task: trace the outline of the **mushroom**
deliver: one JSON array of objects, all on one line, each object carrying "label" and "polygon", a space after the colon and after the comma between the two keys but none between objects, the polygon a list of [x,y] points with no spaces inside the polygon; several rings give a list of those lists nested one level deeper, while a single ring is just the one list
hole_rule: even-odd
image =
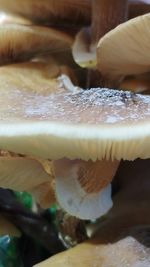
[{"label": "mushroom", "polygon": [[149,41],[150,35],[149,31],[150,17],[150,13],[130,20],[120,25],[113,30],[106,34],[99,42],[97,50],[98,66],[99,71],[106,77],[114,80],[118,80],[125,76],[130,75],[135,75],[145,73],[149,71],[150,69],[149,65],[150,61],[149,54]]},{"label": "mushroom", "polygon": [[91,239],[73,248],[58,254],[34,266],[37,267],[73,267],[96,266],[100,267],[109,266],[114,267],[127,266],[134,267],[136,266],[145,267],[149,266],[150,260],[150,251],[149,247],[150,243],[149,236],[150,224],[149,207],[150,203],[149,186],[150,182],[149,177],[149,168],[150,160],[141,160],[137,160],[132,162],[126,161],[121,163],[115,178],[120,189],[119,190],[114,197],[114,206],[107,215],[98,221],[98,228]]},{"label": "mushroom", "polygon": [[55,66],[60,70],[60,74],[63,73],[69,75],[72,80],[75,84],[81,83],[82,86],[84,82],[86,70],[82,69],[82,71],[74,61],[71,51],[71,46],[73,42],[73,37],[69,34],[64,33],[59,30],[55,30],[51,28],[37,26],[31,25],[26,25],[12,24],[6,23],[1,25],[0,26],[0,38],[4,39],[0,46],[0,65],[8,64],[18,62],[25,62],[29,60],[43,62],[45,62],[51,65],[54,64],[53,70]]},{"label": "mushroom", "polygon": [[[53,175],[51,170],[50,163],[44,160],[36,158],[36,159],[30,157],[26,158],[16,154],[0,150],[0,186],[4,188],[9,188],[11,189],[30,192],[41,206],[45,208],[49,207],[51,203],[55,202],[54,189],[53,191],[52,181]],[[56,63],[56,66],[53,61],[50,63],[38,62],[34,62],[15,64],[10,65],[0,68],[1,84],[3,92],[5,91],[6,95],[9,94],[8,88],[12,90],[19,90],[25,87],[27,91],[31,93],[35,87],[35,80],[36,82],[36,91],[39,92],[42,90],[46,94],[52,90],[59,88],[60,82],[53,78],[61,74],[61,69]],[[11,107],[4,103],[5,108],[8,108],[8,112],[12,113]],[[14,108],[18,108],[15,105]]]},{"label": "mushroom", "polygon": [[69,35],[59,31],[45,27],[38,26],[34,26],[14,24],[6,24],[4,25],[0,25],[0,37],[2,41],[0,44],[0,65],[21,61],[26,61],[41,55],[45,56],[51,54],[55,54],[69,50],[74,39]]},{"label": "mushroom", "polygon": [[49,59],[48,63],[47,63],[43,60],[37,60],[35,61],[16,64],[7,65],[7,66],[0,67],[1,83],[1,84],[4,88],[12,86],[12,88],[25,87],[26,87],[26,89],[30,91],[34,91],[35,87],[35,83],[36,85],[36,90],[40,92],[46,92],[44,93],[51,91],[53,87],[56,88],[59,86],[60,82],[55,78],[59,76],[59,75],[66,74],[74,81],[76,81],[76,77],[73,71],[68,67],[63,65],[59,65],[57,61],[56,62],[53,58]]},{"label": "mushroom", "polygon": [[73,47],[73,52],[74,58],[77,63],[82,66],[88,66],[90,67],[96,65],[96,47],[98,42],[100,38],[108,32],[119,24],[123,22],[127,19],[127,0],[110,0],[112,1],[106,0],[93,0],[92,3],[92,19],[91,28],[84,28],[77,34]]},{"label": "mushroom", "polygon": [[16,157],[0,157],[0,186],[3,188],[9,188],[16,191],[24,191],[28,192],[32,194],[36,200],[42,207],[47,208],[53,203],[55,202],[55,199],[52,186],[52,176],[48,175],[45,171],[40,163],[36,160],[30,158],[18,157],[20,156]]},{"label": "mushroom", "polygon": [[[111,197],[110,183],[118,167],[118,162],[122,159],[132,160],[138,157],[147,159],[150,155],[150,126],[149,122],[150,116],[150,97],[131,93],[131,92],[120,91],[97,88],[89,90],[84,90],[70,85],[64,84],[64,80],[55,81],[54,85],[47,90],[40,90],[35,86],[31,89],[27,86],[16,86],[16,81],[9,77],[1,75],[1,86],[0,121],[1,125],[0,132],[0,148],[6,150],[34,157],[53,160],[54,167],[54,171],[56,175],[56,196],[61,206],[65,208],[69,213],[84,219],[95,219],[104,214],[112,206]],[[103,169],[105,165],[107,173],[99,176],[99,170]],[[70,196],[70,185],[74,186],[74,195]],[[0,74],[4,73],[4,70],[12,67],[0,67]],[[64,169],[58,166],[65,163]],[[81,201],[73,198],[77,196]],[[104,204],[101,203],[101,198]],[[97,183],[99,186],[97,190]]]},{"label": "mushroom", "polygon": [[16,0],[12,2],[8,1],[0,0],[0,9],[5,11],[8,12],[8,11],[14,13],[21,15],[28,18],[37,23],[48,23],[53,22],[56,24],[61,22],[61,24],[66,22],[73,23],[73,24],[78,23],[82,24],[90,22],[91,4],[89,0],[63,0],[59,1],[47,0],[44,1],[40,0],[24,0],[20,2],[20,1]]},{"label": "mushroom", "polygon": [[[100,238],[96,238],[81,244],[65,252],[56,255],[38,264],[34,265],[34,267],[76,267],[95,266],[102,267],[106,266],[117,267],[123,266],[138,267],[148,267],[150,261],[149,252],[149,248],[138,241],[136,237],[131,237],[129,232],[129,236],[125,237],[120,240],[118,240],[112,244],[113,243],[107,244],[103,244],[100,242]],[[147,229],[137,229],[136,233],[137,237],[146,238],[145,235],[148,234],[150,229],[147,226]],[[143,230],[142,234],[140,232]]]}]

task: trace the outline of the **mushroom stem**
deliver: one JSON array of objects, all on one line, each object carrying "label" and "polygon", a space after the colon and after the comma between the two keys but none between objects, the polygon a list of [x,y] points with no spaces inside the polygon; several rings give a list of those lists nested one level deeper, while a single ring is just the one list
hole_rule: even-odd
[{"label": "mushroom stem", "polygon": [[69,213],[72,215],[82,219],[95,219],[101,216],[107,212],[111,208],[112,204],[111,197],[111,189],[109,184],[112,180],[115,174],[118,167],[119,163],[118,161],[107,161],[105,160],[92,162],[91,160],[87,161],[79,160],[75,160],[63,159],[61,160],[57,160],[53,162],[54,166],[54,170],[56,179],[56,193],[57,199],[61,207],[65,209]]},{"label": "mushroom stem", "polygon": [[127,19],[127,0],[93,0],[92,5],[92,16],[91,35],[91,40],[93,44],[98,42],[99,39],[112,29],[116,27],[118,25],[123,22]]}]

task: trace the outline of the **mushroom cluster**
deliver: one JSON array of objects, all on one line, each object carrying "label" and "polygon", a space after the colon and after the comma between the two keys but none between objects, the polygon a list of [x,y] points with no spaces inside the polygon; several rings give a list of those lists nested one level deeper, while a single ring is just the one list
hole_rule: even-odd
[{"label": "mushroom cluster", "polygon": [[[150,70],[149,64],[150,12],[150,4],[145,2],[126,0],[76,0],[57,1],[47,0],[9,1],[0,0],[0,140],[0,187],[30,192],[41,207],[46,208],[56,202],[60,207],[71,215],[83,220],[98,221],[92,233],[98,232],[98,236],[66,252],[38,265],[43,266],[69,267],[74,266],[96,266],[100,267],[107,266],[119,267],[123,258],[125,266],[150,266],[150,252],[147,248],[147,244],[134,241],[136,236],[143,231],[148,232],[150,220],[147,213],[149,201],[148,167],[150,155],[150,96],[148,95],[150,84],[149,74]],[[114,258],[107,258],[107,254],[113,254],[118,250],[118,260]],[[143,177],[143,192],[140,186]],[[130,161],[134,161],[130,172]],[[79,254],[83,255],[79,262]],[[146,95],[138,94],[145,91]],[[134,238],[127,238],[131,234]],[[137,193],[140,197],[137,202]],[[130,246],[132,251],[127,252]]]}]

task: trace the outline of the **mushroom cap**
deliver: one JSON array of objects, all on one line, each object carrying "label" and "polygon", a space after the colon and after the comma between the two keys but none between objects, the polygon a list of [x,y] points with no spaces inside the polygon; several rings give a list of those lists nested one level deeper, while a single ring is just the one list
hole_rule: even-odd
[{"label": "mushroom cap", "polygon": [[[48,159],[60,159],[65,157],[71,159],[95,160],[98,159],[125,159],[132,160],[138,158],[150,158],[150,96],[145,96],[125,91],[120,91],[97,88],[89,90],[77,89],[73,86],[66,89],[62,81],[54,79],[47,85],[47,90],[41,90],[42,86],[38,86],[39,81],[33,78],[34,84],[30,89],[28,83],[33,75],[34,71],[24,78],[24,82],[19,78],[20,74],[16,64],[10,66],[0,67],[1,90],[0,91],[0,147],[1,149]],[[40,82],[40,74],[43,79],[44,73],[39,72],[38,77]]]},{"label": "mushroom cap", "polygon": [[32,21],[47,22],[54,21],[58,24],[58,20],[63,19],[70,21],[73,21],[77,23],[80,21],[87,23],[90,21],[91,9],[91,4],[89,0],[63,0],[59,1],[47,0],[22,0],[21,2],[18,0],[11,1],[7,0],[0,0],[0,9],[6,11],[19,14],[31,19]]},{"label": "mushroom cap", "polygon": [[52,184],[52,175],[50,175],[45,171],[43,167],[38,160],[23,157],[15,156],[0,156],[0,187],[17,191],[25,191],[31,193],[36,200],[42,207],[46,208],[50,206],[50,204],[54,203],[55,201],[54,192]]},{"label": "mushroom cap", "polygon": [[[133,227],[127,234],[126,227],[123,227],[124,232],[125,230],[126,235],[117,238],[117,240],[109,241],[105,240],[103,241],[97,232],[97,237],[78,245],[75,247],[53,256],[40,263],[33,266],[35,267],[74,267],[79,266],[77,267],[96,266],[101,267],[106,266],[117,267],[124,266],[122,262],[127,262],[128,266],[135,267],[145,267],[149,266],[149,250],[145,244],[147,235],[149,231],[149,226],[143,227]],[[115,223],[117,224],[117,220]],[[139,241],[142,240],[143,242]]]},{"label": "mushroom cap", "polygon": [[[0,73],[2,89],[3,90],[7,93],[7,88],[9,88],[8,91],[9,94],[9,90],[15,90],[15,88],[21,90],[21,88],[25,88],[28,93],[33,91],[34,93],[35,91],[35,83],[36,85],[36,92],[41,92],[45,93],[47,92],[51,92],[52,88],[59,84],[58,83],[55,77],[56,77],[61,74],[59,66],[54,62],[56,61],[50,60],[52,61],[47,63],[43,62],[29,62],[25,63],[13,64],[2,67],[0,67]],[[8,109],[9,111],[9,106]]]},{"label": "mushroom cap", "polygon": [[10,63],[15,62],[22,61],[26,61],[40,55],[42,56],[60,52],[65,51],[71,47],[73,40],[71,36],[60,31],[45,27],[38,26],[34,26],[14,24],[7,24],[3,25],[0,25],[0,40],[2,40],[0,43],[0,64]]},{"label": "mushroom cap", "polygon": [[26,158],[17,156],[19,157],[0,157],[0,186],[7,189],[7,188],[11,188],[12,190],[21,191],[30,191],[35,187],[45,182],[49,182],[50,181],[50,177],[44,170],[41,164],[37,161],[33,159]]},{"label": "mushroom cap", "polygon": [[149,53],[150,47],[150,33],[149,29],[150,23],[150,13],[130,20],[120,25],[108,33],[102,38],[100,40],[97,49],[97,56],[98,68],[104,76],[113,77],[124,75],[123,76],[127,75],[144,73],[150,71],[150,57]]}]

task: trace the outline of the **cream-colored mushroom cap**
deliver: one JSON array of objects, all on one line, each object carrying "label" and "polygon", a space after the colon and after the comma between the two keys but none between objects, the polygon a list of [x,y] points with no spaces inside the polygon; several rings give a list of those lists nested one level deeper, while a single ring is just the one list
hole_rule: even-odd
[{"label": "cream-colored mushroom cap", "polygon": [[150,57],[149,53],[150,49],[150,30],[149,32],[150,24],[150,13],[145,15],[132,19],[120,25],[113,30],[106,34],[99,42],[97,50],[97,56],[98,68],[102,74],[114,78],[112,77],[122,76],[147,72],[150,70]]},{"label": "cream-colored mushroom cap", "polygon": [[[122,159],[133,160],[138,157],[143,158],[150,158],[150,96],[144,96],[125,91],[120,91],[97,88],[88,90],[78,89],[70,85],[69,90],[67,90],[61,80],[54,80],[53,86],[46,90],[39,90],[32,86],[32,91],[26,84],[17,86],[17,80],[14,75],[15,65],[0,68],[1,85],[0,96],[0,148],[6,150],[29,155],[42,157],[46,159],[60,159],[65,157],[71,159],[93,160],[100,159]],[[9,79],[7,73],[10,72]]]},{"label": "cream-colored mushroom cap", "polygon": [[20,61],[26,61],[33,58],[37,56],[51,54],[58,52],[67,51],[70,47],[72,45],[73,39],[71,36],[62,32],[45,27],[24,25],[14,24],[8,24],[4,25],[0,25],[0,65],[7,63],[10,63]]},{"label": "cream-colored mushroom cap", "polygon": [[[37,158],[50,159],[54,161],[54,169],[56,185],[56,194],[60,205],[70,213],[83,219],[95,219],[104,214],[112,207],[111,194],[111,188],[109,184],[114,176],[118,166],[117,160],[124,159],[132,160],[136,158],[150,158],[150,96],[144,96],[125,91],[110,90],[103,88],[94,88],[89,90],[85,90],[73,86],[67,77],[64,76],[58,79],[49,79],[50,73],[46,67],[42,72],[35,68],[36,63],[29,63],[34,66],[29,75],[29,64],[16,64],[0,68],[1,85],[0,96],[0,149],[7,150]],[[59,158],[62,165],[60,169]],[[22,74],[28,72],[28,76]],[[64,158],[68,158],[66,163]]]},{"label": "cream-colored mushroom cap", "polygon": [[33,266],[36,267],[77,267],[75,266],[82,267],[94,267],[92,266],[103,267],[105,266],[110,267],[118,267],[122,266],[123,267],[127,266],[136,267],[149,267],[149,251],[146,245],[139,241],[145,234],[137,236],[140,238],[132,237],[129,233],[127,237],[119,238],[113,242],[103,242],[100,237],[94,238],[81,244],[80,244],[73,248],[61,253],[59,253],[40,263]]}]

